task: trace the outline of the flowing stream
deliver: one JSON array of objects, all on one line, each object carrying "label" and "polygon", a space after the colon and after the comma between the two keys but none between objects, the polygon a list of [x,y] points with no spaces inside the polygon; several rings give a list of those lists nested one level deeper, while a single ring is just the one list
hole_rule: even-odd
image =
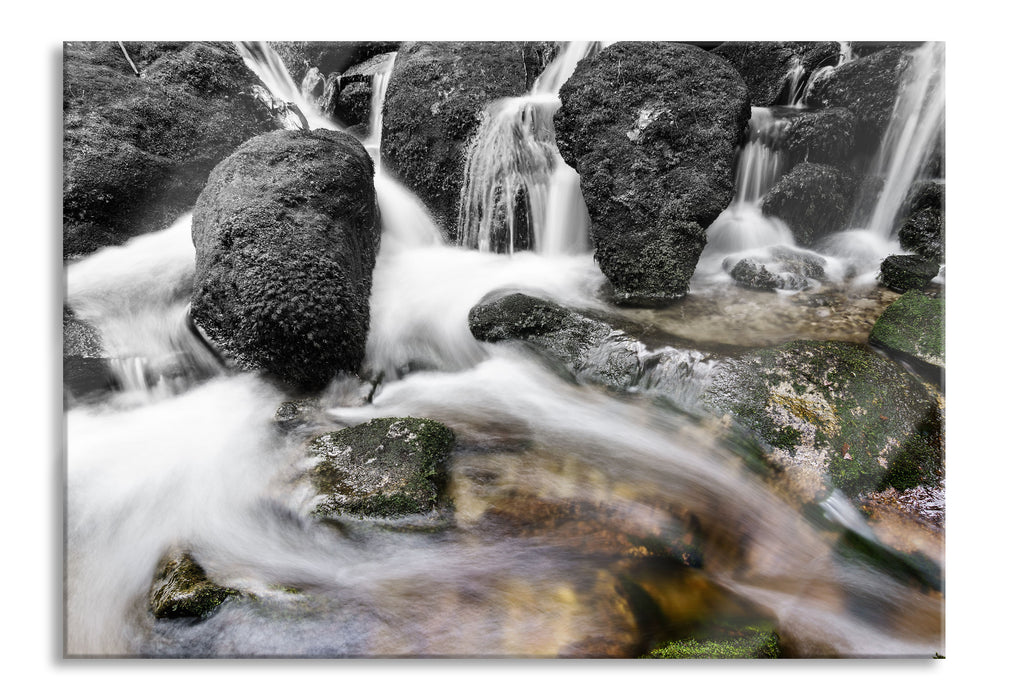
[{"label": "flowing stream", "polygon": [[[556,152],[549,124],[563,83],[592,44],[562,50],[529,94],[492,105],[470,157],[464,220],[467,246],[449,245],[415,197],[378,166],[375,181],[383,218],[382,244],[374,275],[365,372],[384,379],[367,403],[337,382],[323,397],[316,433],[384,416],[417,416],[442,420],[460,440],[449,466],[452,509],[388,522],[349,520],[334,528],[312,519],[302,481],[305,433],[282,431],[273,417],[284,396],[255,375],[228,373],[184,322],[194,263],[188,216],[167,229],[97,253],[68,267],[67,305],[98,328],[111,356],[176,368],[171,392],[137,382],[99,404],[73,405],[67,410],[66,619],[67,654],[114,656],[593,656],[642,654],[651,643],[739,621],[771,621],[794,655],[928,656],[943,652],[943,597],[859,558],[838,555],[844,537],[875,538],[859,514],[839,494],[805,508],[746,468],[748,454],[704,418],[690,391],[663,401],[645,385],[624,395],[560,376],[522,348],[476,342],[467,327],[468,310],[490,292],[516,288],[599,314],[611,312],[599,293],[604,280],[589,251],[577,183]],[[246,592],[198,623],[152,620],[145,600],[158,559],[173,545],[188,548],[214,582]],[[239,44],[243,56],[279,100],[296,104],[311,128],[340,128],[304,101],[269,44]],[[734,207],[754,206],[778,172],[765,130],[773,129],[772,115],[755,109],[750,138],[759,154],[741,168],[747,183]],[[688,543],[705,541],[704,568],[686,566],[682,555],[638,556],[655,543]],[[533,245],[516,250],[513,204],[520,189],[528,196]],[[677,381],[704,380],[693,371],[711,360],[687,348]],[[502,206],[507,210],[506,245],[489,237]],[[516,134],[521,142],[502,144],[497,128]],[[378,106],[388,74],[375,79]],[[527,171],[520,151],[538,162]]]}]

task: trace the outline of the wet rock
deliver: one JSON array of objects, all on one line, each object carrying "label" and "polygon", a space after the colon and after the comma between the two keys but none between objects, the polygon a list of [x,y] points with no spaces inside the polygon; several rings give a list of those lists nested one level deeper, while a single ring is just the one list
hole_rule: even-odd
[{"label": "wet rock", "polygon": [[815,108],[826,108],[839,107],[848,109],[857,119],[855,135],[856,150],[868,157],[872,156],[882,139],[892,114],[899,88],[901,75],[910,62],[910,55],[903,47],[895,47],[877,52],[839,66],[834,72],[820,80],[811,88],[807,100],[809,105]]},{"label": "wet rock", "polygon": [[68,42],[64,48],[64,175],[63,196],[64,259],[87,254],[103,246],[120,244],[131,236],[162,229],[193,206],[212,168],[246,139],[279,126],[267,109],[251,96],[253,86],[261,85],[229,43],[126,43],[128,52],[141,74],[137,76],[116,42]]},{"label": "wet rock", "polygon": [[581,378],[616,388],[626,388],[636,383],[642,372],[640,357],[643,346],[632,338],[606,324],[565,308],[553,302],[521,293],[514,293],[504,296],[487,298],[470,310],[468,326],[476,339],[487,342],[522,341],[548,357],[564,364],[570,372]]},{"label": "wet rock", "polygon": [[798,245],[808,248],[825,235],[845,228],[852,212],[854,188],[852,181],[844,172],[833,166],[804,162],[796,165],[769,190],[762,203],[762,210],[765,216],[777,217],[788,224]]},{"label": "wet rock", "polygon": [[919,367],[923,366],[934,376],[945,369],[945,302],[943,298],[932,298],[914,289],[902,295],[887,308],[874,325],[869,337],[869,343],[886,351]]},{"label": "wet rock", "polygon": [[120,388],[120,382],[108,358],[97,357],[65,356],[63,360],[63,387],[65,407],[78,403],[100,402],[110,393]]},{"label": "wet rock", "polygon": [[478,128],[483,108],[494,99],[524,94],[526,87],[526,70],[523,42],[421,42],[404,44],[400,49],[389,81],[383,118],[382,161],[409,189],[419,196],[440,228],[454,240],[456,233],[460,192],[462,188],[467,144]]},{"label": "wet rock", "polygon": [[756,351],[720,365],[701,398],[718,413],[728,413],[736,418],[767,446],[771,456],[796,478],[831,483],[850,496],[893,486],[898,489],[940,483],[943,473],[942,422],[939,404],[922,383],[896,363],[856,344],[830,341],[796,341]]},{"label": "wet rock", "polygon": [[63,312],[63,357],[101,358],[106,356],[102,346],[102,341],[99,331],[92,325],[76,317],[71,309],[64,307]]},{"label": "wet rock", "polygon": [[733,170],[736,146],[742,141],[750,111],[746,87],[736,70],[721,58],[694,46],[664,42],[621,42],[608,47],[596,56],[582,61],[561,91],[562,106],[554,118],[559,149],[566,162],[578,171],[592,224],[591,232],[599,265],[611,283],[617,303],[649,305],[660,304],[684,294],[706,240],[704,230],[731,201],[734,188]]},{"label": "wet rock", "polygon": [[212,582],[208,579],[204,570],[192,557],[189,553],[174,549],[163,557],[159,564],[150,590],[149,601],[150,608],[156,618],[161,619],[186,618],[205,618],[213,614],[228,598],[241,594],[237,590],[220,586]]},{"label": "wet rock", "polygon": [[881,51],[892,49],[911,50],[925,43],[912,41],[900,42],[882,42],[860,41],[850,42],[852,53],[856,58],[862,58]]},{"label": "wet rock", "polygon": [[308,444],[308,453],[315,462],[306,475],[317,495],[313,512],[316,516],[325,517],[343,514],[385,518],[430,512],[441,498],[446,479],[446,466],[455,444],[455,436],[449,428],[433,420],[408,417],[404,418],[380,418],[352,427],[318,436]]},{"label": "wet rock", "polygon": [[879,278],[881,283],[894,291],[903,292],[914,289],[925,289],[938,274],[940,270],[940,264],[937,260],[919,255],[891,255],[884,259],[881,264]]},{"label": "wet rock", "polygon": [[723,263],[723,267],[728,270],[730,275],[739,285],[755,290],[805,290],[815,285],[812,280],[824,281],[826,277],[824,267],[826,260],[814,254],[799,251],[782,246],[776,246],[767,251],[766,255],[758,257],[746,257],[735,262],[735,257],[728,257]]},{"label": "wet rock", "polygon": [[299,86],[310,70],[314,68],[320,73],[327,76],[332,73],[342,73],[351,67],[378,55],[396,51],[401,42],[387,41],[349,42],[292,42],[270,42],[271,46],[281,58],[295,83]]},{"label": "wet rock", "polygon": [[833,108],[823,110],[803,113],[788,122],[783,137],[784,145],[793,159],[832,165],[841,165],[850,154],[854,145],[854,137],[856,122],[851,112],[842,108]]},{"label": "wet rock", "polygon": [[341,123],[348,126],[365,125],[369,123],[372,94],[372,87],[370,82],[352,82],[341,88],[332,112],[334,117]]},{"label": "wet rock", "polygon": [[193,220],[196,266],[191,316],[202,332],[242,369],[262,371],[302,391],[324,388],[338,372],[356,373],[362,360],[369,323],[369,296],[380,231],[371,160],[357,139],[337,132],[318,130],[310,132],[279,131],[252,139],[216,168],[197,204]]},{"label": "wet rock", "polygon": [[739,72],[750,91],[752,105],[759,106],[789,104],[792,90],[791,75],[796,65],[802,65],[802,76],[807,78],[814,69],[822,66],[836,64],[840,51],[840,45],[836,42],[725,42],[711,51],[732,64]]},{"label": "wet rock", "polygon": [[909,196],[908,214],[901,224],[898,233],[898,238],[903,249],[932,259],[945,260],[945,187],[943,182],[927,181],[918,184]]}]

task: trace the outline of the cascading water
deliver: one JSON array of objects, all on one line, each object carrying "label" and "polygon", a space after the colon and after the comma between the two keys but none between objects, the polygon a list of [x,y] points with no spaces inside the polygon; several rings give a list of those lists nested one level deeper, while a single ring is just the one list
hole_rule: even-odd
[{"label": "cascading water", "polygon": [[[490,291],[524,288],[574,307],[606,310],[597,293],[603,279],[589,252],[554,256],[526,250],[507,257],[446,244],[417,199],[377,166],[375,182],[383,217],[382,245],[374,273],[367,369],[387,376],[368,405],[344,405],[328,392],[318,430],[332,430],[380,416],[427,416],[451,426],[463,447],[453,455],[450,472],[451,513],[385,522],[350,519],[330,528],[309,517],[299,479],[304,473],[302,434],[279,431],[273,415],[284,396],[252,374],[221,376],[150,403],[71,407],[67,414],[66,652],[72,655],[185,656],[542,656],[640,653],[653,636],[721,616],[772,621],[798,655],[931,655],[942,650],[942,598],[861,560],[837,556],[839,541],[853,532],[871,541],[872,533],[847,501],[837,495],[814,507],[822,517],[810,518],[746,469],[741,453],[690,414],[698,410],[694,388],[660,402],[651,389],[664,384],[690,385],[693,365],[709,366],[699,352],[686,352],[647,376],[637,395],[622,395],[560,377],[520,348],[477,343],[467,328],[467,311]],[[171,228],[77,262],[68,269],[68,305],[99,328],[107,344],[127,354],[156,357],[170,349],[176,320],[183,316],[194,265],[187,217]],[[173,545],[189,550],[214,582],[246,592],[197,623],[152,620],[145,599],[159,557]],[[696,526],[707,540],[704,569],[626,552],[683,539]],[[773,151],[755,147],[739,203],[754,204],[773,180]],[[245,58],[261,78],[275,70],[276,99],[298,102],[267,44]],[[568,53],[542,76],[543,89],[553,95],[576,64]],[[304,117],[315,128],[332,128],[306,103]],[[656,602],[644,615],[630,603],[643,597]],[[371,149],[380,150],[372,109]]]},{"label": "cascading water", "polygon": [[[560,157],[554,138],[553,115],[560,106],[559,91],[580,60],[599,50],[598,42],[568,42],[524,96],[499,100],[487,106],[478,131],[467,153],[459,220],[459,239],[462,245],[479,250],[512,253],[526,248],[553,255],[579,253],[588,251],[588,214],[581,196],[578,174]],[[519,231],[523,214],[525,218],[525,230]]]},{"label": "cascading water", "polygon": [[788,226],[776,218],[764,216],[760,208],[762,199],[782,174],[785,163],[785,155],[780,149],[780,138],[785,122],[768,107],[751,107],[747,142],[740,153],[736,173],[736,191],[732,202],[707,229],[708,240],[695,272],[695,281],[703,284],[711,280],[724,281],[723,262],[727,256],[779,245],[793,245],[794,241]]}]

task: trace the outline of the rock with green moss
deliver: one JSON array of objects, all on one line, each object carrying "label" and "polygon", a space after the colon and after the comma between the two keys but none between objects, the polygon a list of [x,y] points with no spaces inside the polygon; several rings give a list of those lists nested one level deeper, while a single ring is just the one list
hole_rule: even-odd
[{"label": "rock with green moss", "polygon": [[513,293],[500,297],[486,299],[471,309],[469,316],[469,326],[475,338],[487,342],[522,341],[540,353],[564,364],[570,372],[584,379],[616,388],[627,388],[638,381],[642,371],[640,355],[644,348],[639,342],[601,321],[595,320],[550,301],[520,293]]},{"label": "rock with green moss", "polygon": [[160,619],[183,618],[206,618],[212,614],[229,598],[241,594],[237,590],[220,586],[209,580],[204,570],[188,552],[173,549],[163,557],[158,566],[149,596],[150,608],[156,618]]},{"label": "rock with green moss", "polygon": [[916,289],[902,295],[887,308],[876,322],[869,336],[869,343],[910,362],[938,371],[945,370],[945,335],[944,331],[945,303],[943,298],[932,298]]},{"label": "rock with green moss", "polygon": [[831,483],[850,496],[893,486],[900,490],[921,484],[934,485],[941,481],[944,469],[942,413],[937,401],[924,385],[900,365],[858,344],[829,341],[795,341],[778,346],[754,351],[718,366],[701,400],[718,413],[729,413],[766,445],[771,457],[800,479],[810,479],[820,491]]},{"label": "rock with green moss", "polygon": [[773,629],[766,625],[744,627],[740,630],[708,637],[689,637],[669,642],[652,650],[645,658],[672,659],[766,659],[781,658],[782,654],[779,637]]},{"label": "rock with green moss", "polygon": [[314,462],[306,476],[317,496],[314,500],[314,514],[319,517],[343,515],[389,518],[432,511],[439,501],[446,481],[447,463],[455,444],[455,437],[451,429],[436,421],[411,417],[398,418],[380,418],[352,427],[319,435],[308,444],[308,452]]},{"label": "rock with green moss", "polygon": [[940,263],[935,259],[915,254],[910,255],[890,255],[881,262],[879,278],[881,283],[894,291],[903,292],[910,290],[921,290],[927,288],[940,271]]}]

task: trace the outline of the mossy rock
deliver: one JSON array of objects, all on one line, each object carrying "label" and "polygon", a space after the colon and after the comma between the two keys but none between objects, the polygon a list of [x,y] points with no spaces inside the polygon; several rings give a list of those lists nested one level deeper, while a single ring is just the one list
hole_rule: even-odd
[{"label": "mossy rock", "polygon": [[447,476],[446,466],[455,444],[455,433],[441,423],[427,419],[407,417],[375,419],[360,425],[320,435],[309,443],[308,452],[316,462],[306,474],[319,498],[312,512],[318,517],[349,515],[386,518],[430,512],[440,500]]},{"label": "mossy rock", "polygon": [[156,618],[161,619],[188,618],[206,618],[212,614],[229,598],[241,594],[237,590],[220,586],[212,582],[208,579],[204,570],[188,552],[174,550],[165,555],[160,562],[150,591],[149,600],[150,608]]},{"label": "mossy rock", "polygon": [[937,260],[920,255],[891,255],[884,259],[881,264],[879,278],[881,283],[889,288],[902,293],[911,290],[921,290],[927,288],[940,271],[940,264]]},{"label": "mossy rock", "polygon": [[924,181],[916,184],[908,198],[908,213],[900,225],[898,232],[898,238],[903,249],[910,252],[941,261],[945,259],[945,183],[934,181]]},{"label": "mossy rock", "polygon": [[778,634],[768,625],[754,625],[732,632],[710,637],[690,637],[669,642],[652,650],[644,658],[669,659],[770,659],[781,658],[782,653]]},{"label": "mossy rock", "polygon": [[717,412],[733,415],[765,444],[772,457],[787,469],[809,472],[823,481],[824,489],[832,484],[850,496],[893,486],[900,490],[921,484],[934,485],[941,481],[944,469],[943,426],[940,408],[928,389],[900,365],[858,344],[829,341],[795,341],[778,346],[757,350],[720,365],[701,400]]},{"label": "mossy rock", "polygon": [[945,370],[945,302],[943,298],[932,298],[916,289],[902,295],[887,308],[876,322],[869,336],[869,343],[897,356],[936,371]]},{"label": "mossy rock", "polygon": [[69,307],[63,307],[63,357],[100,358],[106,356],[99,331],[91,324],[77,317]]}]

